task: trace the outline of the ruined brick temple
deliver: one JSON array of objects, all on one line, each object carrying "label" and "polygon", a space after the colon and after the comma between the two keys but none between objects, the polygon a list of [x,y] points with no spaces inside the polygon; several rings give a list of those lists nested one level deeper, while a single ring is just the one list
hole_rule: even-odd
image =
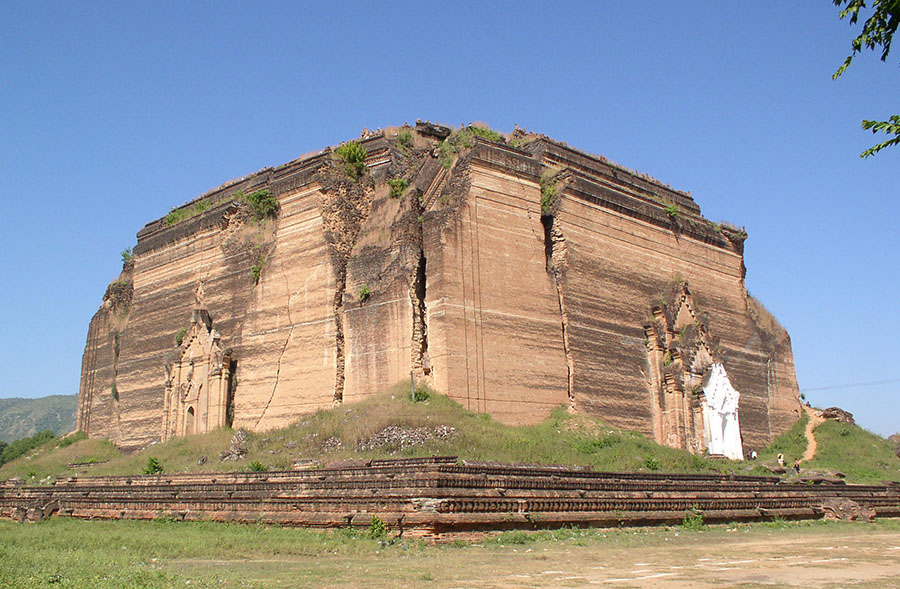
[{"label": "ruined brick temple", "polygon": [[128,448],[224,426],[261,430],[286,425],[304,413],[359,399],[414,376],[469,408],[508,423],[534,423],[560,405],[642,433],[668,446],[740,456],[742,446],[760,447],[791,426],[800,415],[789,334],[745,291],[742,229],[705,220],[690,195],[545,137],[518,130],[506,138],[482,128],[451,129],[426,123],[364,134],[359,140],[232,181],[152,222],[138,232],[136,247],[90,323],[82,364],[78,429]]}]

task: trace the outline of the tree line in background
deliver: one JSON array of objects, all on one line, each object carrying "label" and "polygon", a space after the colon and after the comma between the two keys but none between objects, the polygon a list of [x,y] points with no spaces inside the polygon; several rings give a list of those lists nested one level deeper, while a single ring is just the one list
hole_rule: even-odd
[{"label": "tree line in background", "polygon": [[44,430],[33,435],[13,441],[8,444],[4,442],[0,441],[0,466],[14,460],[51,440],[58,439],[57,447],[64,447],[87,437],[83,432],[78,432],[59,439],[51,430]]}]

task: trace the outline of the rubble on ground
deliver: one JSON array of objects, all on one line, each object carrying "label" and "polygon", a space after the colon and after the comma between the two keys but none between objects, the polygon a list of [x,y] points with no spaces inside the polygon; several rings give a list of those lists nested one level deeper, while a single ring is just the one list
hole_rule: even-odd
[{"label": "rubble on ground", "polygon": [[456,431],[454,427],[443,425],[428,427],[421,427],[407,428],[393,425],[384,428],[369,438],[360,441],[357,445],[357,450],[361,451],[372,450],[386,446],[395,446],[399,451],[410,447],[423,445],[429,441],[447,439],[455,435]]},{"label": "rubble on ground", "polygon": [[855,425],[853,414],[837,407],[832,407],[825,409],[821,412],[821,416],[826,419],[828,419],[843,423],[847,423],[851,425]]}]

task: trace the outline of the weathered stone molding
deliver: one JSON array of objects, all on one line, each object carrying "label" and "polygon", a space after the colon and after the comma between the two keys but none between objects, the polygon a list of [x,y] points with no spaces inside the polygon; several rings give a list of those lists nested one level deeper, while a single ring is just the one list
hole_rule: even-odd
[{"label": "weathered stone molding", "polygon": [[377,516],[397,535],[436,537],[448,533],[477,530],[556,528],[563,525],[617,527],[623,525],[680,524],[688,514],[702,514],[705,522],[762,521],[775,518],[818,519],[848,512],[844,504],[865,512],[867,517],[900,517],[900,493],[897,486],[826,484],[817,481],[786,483],[775,478],[720,474],[600,473],[588,469],[459,461],[454,456],[400,460],[372,460],[308,471],[245,473],[214,473],[120,477],[85,477],[58,481],[51,488],[0,483],[0,517],[33,522],[50,516],[109,519],[157,519],[229,521],[317,527],[368,527]]}]

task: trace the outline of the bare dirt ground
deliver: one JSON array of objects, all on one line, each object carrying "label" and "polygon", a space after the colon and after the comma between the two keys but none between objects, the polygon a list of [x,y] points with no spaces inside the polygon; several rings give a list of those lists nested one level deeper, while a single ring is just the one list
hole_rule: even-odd
[{"label": "bare dirt ground", "polygon": [[[182,575],[206,577],[216,571],[227,585],[242,584],[269,586],[333,586],[538,587],[575,587],[598,586],[625,587],[699,588],[727,586],[752,587],[837,587],[900,588],[900,525],[890,524],[789,524],[783,529],[747,525],[709,528],[698,532],[678,528],[643,530],[616,530],[563,541],[544,540],[515,545],[485,543],[459,547],[433,547],[408,553],[393,550],[352,556],[300,556],[234,561],[181,561],[168,563]],[[229,576],[228,571],[239,574],[240,581]]]},{"label": "bare dirt ground", "polygon": [[803,462],[809,461],[813,459],[817,451],[817,442],[813,430],[826,419],[821,417],[816,410],[801,404],[804,410],[809,416],[805,431],[805,436],[808,442],[807,448],[802,459]]}]

